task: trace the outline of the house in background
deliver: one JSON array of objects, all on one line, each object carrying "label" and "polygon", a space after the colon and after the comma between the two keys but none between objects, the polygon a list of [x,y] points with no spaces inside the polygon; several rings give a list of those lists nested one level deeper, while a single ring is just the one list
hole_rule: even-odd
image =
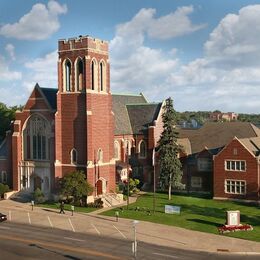
[{"label": "house in background", "polygon": [[215,112],[210,113],[210,120],[213,121],[228,121],[228,122],[232,121],[236,121],[238,118],[238,114],[237,114],[233,112],[231,112],[223,113],[219,111]]},{"label": "house in background", "polygon": [[[236,136],[242,139],[247,138],[256,138],[260,136],[260,130],[252,124],[244,122],[227,122],[219,123],[208,122],[199,129],[195,130],[180,129],[179,133],[179,137],[188,139],[190,143],[190,152],[191,153],[181,154],[180,158],[183,166],[183,182],[186,186],[185,191],[187,192],[214,193],[215,187],[215,182],[218,181],[218,176],[215,176],[215,170],[213,162],[213,158]],[[186,147],[189,145],[186,141]]]},{"label": "house in background", "polygon": [[214,156],[214,198],[219,199],[228,199],[247,200],[251,201],[260,200],[260,137],[244,138],[239,139],[236,137],[228,143],[218,154]]}]

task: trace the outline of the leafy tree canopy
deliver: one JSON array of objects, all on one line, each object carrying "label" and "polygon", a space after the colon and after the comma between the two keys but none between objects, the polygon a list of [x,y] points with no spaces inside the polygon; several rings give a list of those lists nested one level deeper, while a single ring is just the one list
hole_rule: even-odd
[{"label": "leafy tree canopy", "polygon": [[72,196],[74,199],[74,201],[79,201],[82,197],[86,197],[92,193],[94,189],[92,185],[86,180],[86,176],[84,172],[82,171],[76,171],[67,175],[62,178],[60,183],[61,187],[61,192],[64,196],[68,197]]}]

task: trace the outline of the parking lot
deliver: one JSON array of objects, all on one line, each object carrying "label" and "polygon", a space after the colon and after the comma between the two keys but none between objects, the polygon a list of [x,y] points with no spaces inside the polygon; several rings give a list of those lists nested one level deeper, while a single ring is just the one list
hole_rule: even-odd
[{"label": "parking lot", "polygon": [[34,207],[32,211],[31,204],[23,204],[11,201],[0,201],[0,212],[6,214],[9,221],[17,223],[33,225],[38,226],[43,226],[51,228],[56,228],[70,231],[74,232],[87,233],[103,236],[109,236],[122,239],[132,239],[133,234],[131,234],[133,229],[132,228],[130,220],[121,220],[118,222],[114,219],[93,215],[95,214],[74,213],[73,217],[70,211],[65,212],[65,214],[60,214],[58,209],[51,209]]}]

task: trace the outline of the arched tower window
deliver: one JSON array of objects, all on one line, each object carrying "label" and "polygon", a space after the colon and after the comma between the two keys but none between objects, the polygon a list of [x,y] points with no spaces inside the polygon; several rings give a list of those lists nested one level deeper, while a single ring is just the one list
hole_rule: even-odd
[{"label": "arched tower window", "polygon": [[31,160],[48,160],[49,158],[49,146],[50,130],[50,126],[47,120],[40,116],[36,115],[34,115],[29,119],[23,132],[23,137],[24,155],[24,159]]},{"label": "arched tower window", "polygon": [[131,154],[131,142],[128,140],[126,140],[124,144],[125,146],[125,151],[126,155],[130,156]]},{"label": "arched tower window", "polygon": [[106,62],[102,61],[100,63],[100,89],[101,91],[105,91],[106,89],[106,68],[105,63]]},{"label": "arched tower window", "polygon": [[63,80],[64,90],[68,92],[70,92],[72,90],[71,85],[71,70],[72,70],[71,66],[71,62],[67,59],[67,61],[66,59],[64,63],[63,74]]},{"label": "arched tower window", "polygon": [[91,63],[91,76],[92,80],[91,87],[92,90],[97,90],[98,79],[97,68],[97,62],[94,58]]},{"label": "arched tower window", "polygon": [[71,151],[71,164],[77,164],[77,158],[78,156],[77,151],[74,147]]},{"label": "arched tower window", "polygon": [[147,150],[145,141],[141,140],[143,141],[140,141],[139,146],[139,157],[142,158],[146,158],[147,154]]},{"label": "arched tower window", "polygon": [[75,81],[75,87],[76,85],[75,89],[76,91],[80,91],[83,90],[84,73],[84,67],[83,60],[80,58],[78,58],[76,62]]},{"label": "arched tower window", "polygon": [[116,160],[120,160],[120,156],[121,158],[120,153],[120,146],[117,140],[116,142],[115,140],[114,145],[114,157]]},{"label": "arched tower window", "polygon": [[103,152],[101,148],[99,148],[97,152],[97,162],[99,163],[103,162]]}]

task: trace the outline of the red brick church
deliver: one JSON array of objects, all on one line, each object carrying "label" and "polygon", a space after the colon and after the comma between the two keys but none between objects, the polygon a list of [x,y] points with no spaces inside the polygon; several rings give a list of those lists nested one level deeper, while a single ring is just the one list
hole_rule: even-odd
[{"label": "red brick church", "polygon": [[138,177],[144,183],[152,184],[152,168],[151,163],[152,151],[158,139],[162,129],[161,115],[162,111],[162,103],[148,103],[142,94],[138,95],[111,94],[110,87],[110,71],[108,43],[104,41],[86,36],[58,41],[58,89],[48,88],[41,88],[37,83],[22,111],[16,112],[16,118],[5,140],[0,146],[0,182],[4,182],[17,191],[23,190],[31,192],[39,187],[47,197],[55,192],[56,184],[59,179],[65,175],[76,170],[83,170],[88,180],[95,188],[94,196],[115,191],[116,177],[123,180],[130,159],[133,177]]}]

